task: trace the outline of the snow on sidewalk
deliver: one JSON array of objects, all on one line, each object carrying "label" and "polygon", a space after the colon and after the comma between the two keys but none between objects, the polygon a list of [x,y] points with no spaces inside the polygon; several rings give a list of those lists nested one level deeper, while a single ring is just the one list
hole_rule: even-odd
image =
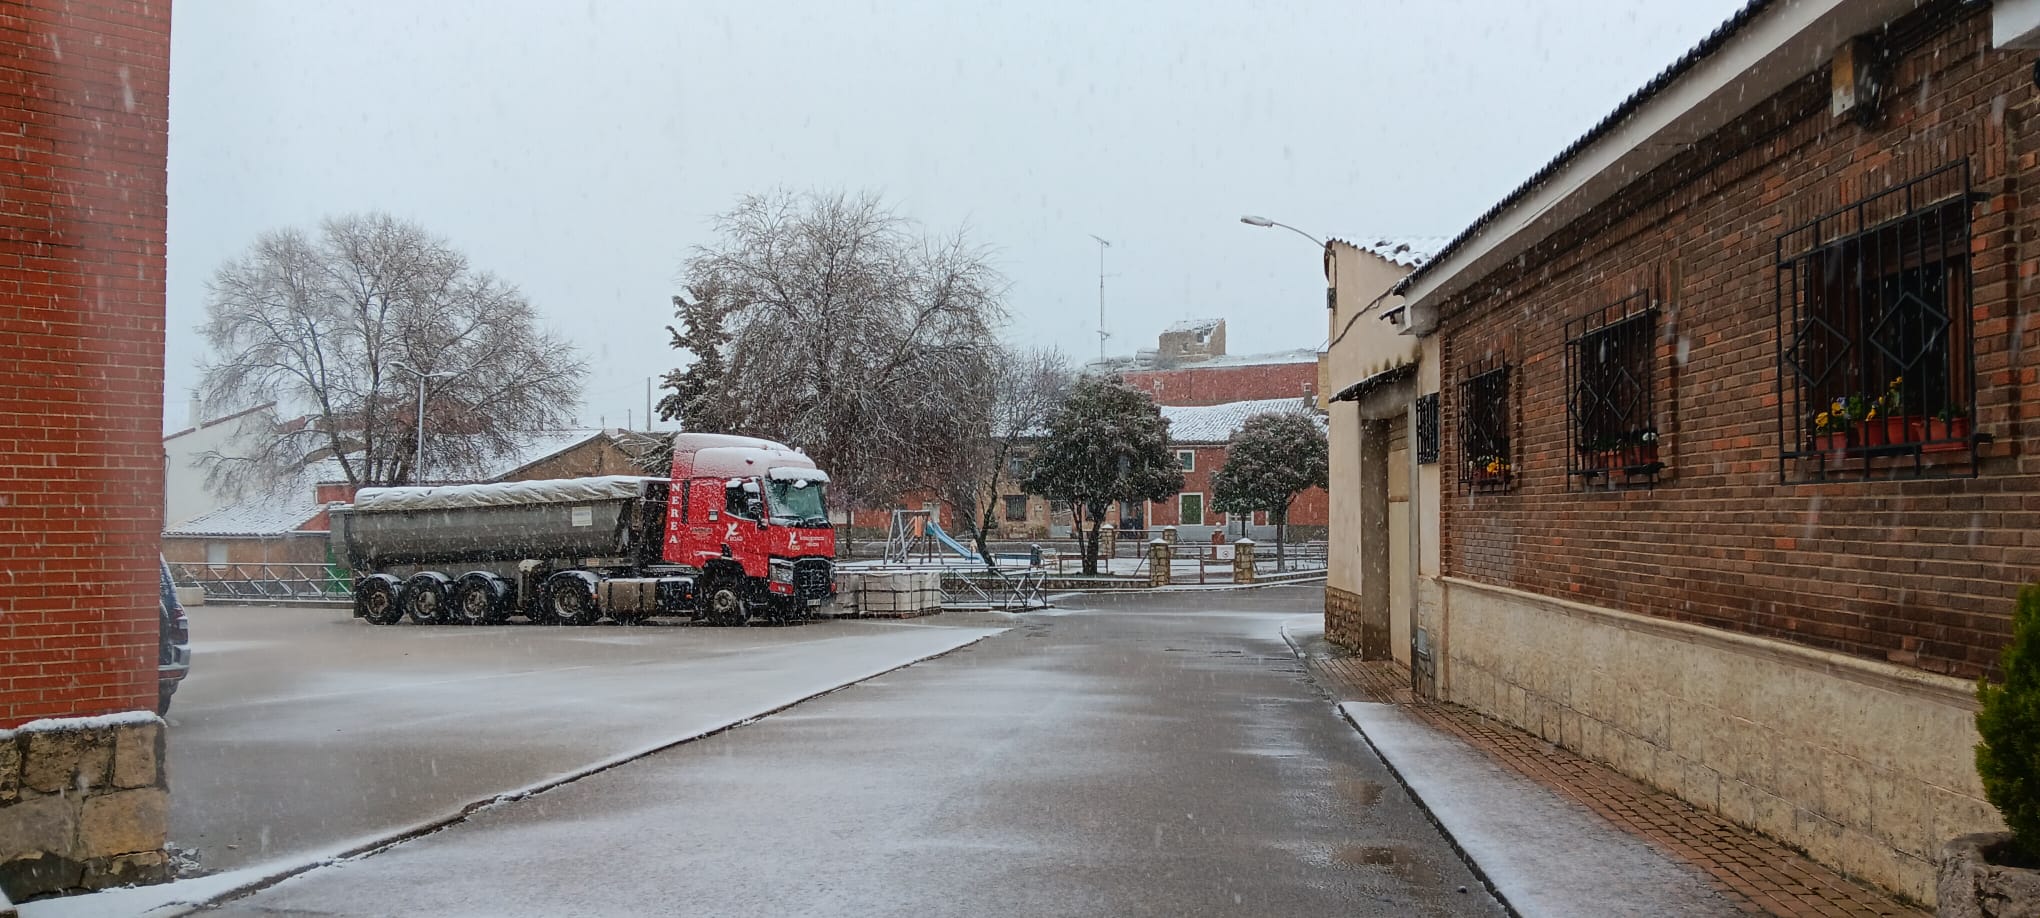
[{"label": "snow on sidewalk", "polygon": [[1421,722],[1394,705],[1348,702],[1338,707],[1515,911],[1526,918],[1546,916],[1705,916],[1741,914],[1699,874],[1546,787],[1498,765],[1480,751]]}]

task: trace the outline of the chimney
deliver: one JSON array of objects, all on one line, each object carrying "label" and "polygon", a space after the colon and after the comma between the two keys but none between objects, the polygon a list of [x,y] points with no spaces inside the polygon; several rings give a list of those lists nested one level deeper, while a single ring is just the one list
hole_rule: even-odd
[{"label": "chimney", "polygon": [[188,427],[198,427],[204,422],[202,400],[195,395],[188,398]]}]

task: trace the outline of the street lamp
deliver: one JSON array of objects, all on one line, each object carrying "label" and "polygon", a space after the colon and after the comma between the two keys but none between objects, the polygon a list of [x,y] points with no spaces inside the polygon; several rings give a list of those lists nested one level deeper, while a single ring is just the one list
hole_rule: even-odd
[{"label": "street lamp", "polygon": [[1320,248],[1324,247],[1327,243],[1311,234],[1290,225],[1258,216],[1250,215],[1244,215],[1239,218],[1242,223],[1253,226],[1264,228],[1280,227],[1296,233],[1311,241]]},{"label": "street lamp", "polygon": [[414,467],[413,472],[414,477],[422,477],[423,467],[424,409],[427,380],[432,379],[452,378],[461,374],[454,372],[426,373],[402,361],[391,361],[391,367],[410,373],[417,378],[418,386]]}]

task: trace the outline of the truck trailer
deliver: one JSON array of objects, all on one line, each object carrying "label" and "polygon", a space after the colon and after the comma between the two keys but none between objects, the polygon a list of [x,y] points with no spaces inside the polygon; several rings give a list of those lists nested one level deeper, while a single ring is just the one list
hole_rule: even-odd
[{"label": "truck trailer", "polygon": [[823,498],[828,476],[803,454],[778,442],[726,435],[676,434],[671,477],[617,476],[463,485],[362,489],[351,504],[330,510],[332,545],[354,572],[355,615],[373,624],[418,623],[495,624],[517,615],[542,623],[585,626],[607,617],[626,624],[668,614],[725,625],[802,619],[833,598],[835,541]]}]

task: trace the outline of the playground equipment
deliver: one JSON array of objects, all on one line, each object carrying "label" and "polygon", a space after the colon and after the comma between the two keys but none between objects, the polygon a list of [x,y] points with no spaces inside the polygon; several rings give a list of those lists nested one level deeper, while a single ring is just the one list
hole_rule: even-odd
[{"label": "playground equipment", "polygon": [[974,564],[982,563],[978,555],[957,541],[943,530],[933,511],[895,509],[893,513],[885,553],[887,563],[908,563],[918,555],[925,562],[932,562],[939,547],[967,563]]}]

